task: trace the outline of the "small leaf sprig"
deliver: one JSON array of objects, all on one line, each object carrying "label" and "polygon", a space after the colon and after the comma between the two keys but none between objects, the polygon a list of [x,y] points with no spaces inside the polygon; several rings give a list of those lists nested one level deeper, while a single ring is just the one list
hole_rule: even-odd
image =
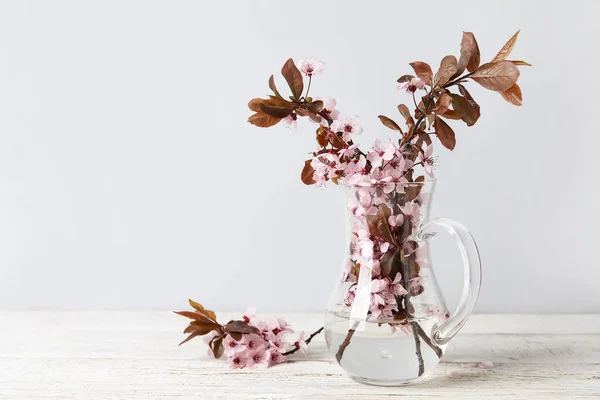
[{"label": "small leaf sprig", "polygon": [[175,313],[192,320],[184,330],[184,334],[190,334],[178,345],[181,345],[198,336],[205,336],[212,355],[217,359],[225,355],[228,359],[229,365],[234,368],[269,367],[286,361],[288,356],[298,352],[306,354],[308,345],[314,337],[320,333],[323,328],[316,331],[305,339],[302,331],[293,343],[287,341],[286,336],[294,332],[287,322],[278,318],[263,320],[256,318],[254,309],[249,309],[241,320],[232,320],[223,325],[217,322],[217,318],[215,312],[204,308],[201,304],[190,299],[189,303],[194,311],[176,311]]}]

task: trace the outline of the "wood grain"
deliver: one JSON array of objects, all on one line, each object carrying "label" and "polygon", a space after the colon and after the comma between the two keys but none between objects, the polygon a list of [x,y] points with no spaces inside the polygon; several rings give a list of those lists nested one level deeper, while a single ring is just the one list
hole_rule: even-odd
[{"label": "wood grain", "polygon": [[[293,357],[291,362],[265,370],[230,370],[223,360],[213,360],[206,355],[206,345],[198,339],[178,348],[186,321],[168,312],[49,312],[0,312],[0,399],[209,399],[213,398],[236,399],[379,399],[396,398],[419,399],[600,399],[600,315],[476,315],[450,344],[444,359],[428,380],[418,385],[399,388],[384,388],[361,385],[349,379],[326,350],[322,334],[314,339],[307,358]],[[322,324],[322,314],[281,314],[298,330],[312,331]],[[493,361],[493,369],[468,368],[465,363]],[[223,322],[236,315],[217,313]]]}]

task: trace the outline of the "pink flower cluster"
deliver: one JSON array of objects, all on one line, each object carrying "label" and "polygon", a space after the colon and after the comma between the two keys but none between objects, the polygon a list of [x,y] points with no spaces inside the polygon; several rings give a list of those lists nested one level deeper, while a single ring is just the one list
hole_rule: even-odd
[{"label": "pink flower cluster", "polygon": [[306,354],[307,350],[307,344],[304,339],[304,332],[300,333],[295,341],[291,343],[286,340],[286,335],[294,332],[286,321],[278,318],[263,320],[256,317],[254,309],[249,308],[243,318],[245,322],[261,331],[261,335],[252,333],[243,335],[241,340],[236,340],[230,335],[226,336],[223,342],[224,348],[224,354],[228,359],[229,365],[233,368],[264,368],[278,364],[286,361],[286,356],[283,354],[294,349],[302,354]]}]

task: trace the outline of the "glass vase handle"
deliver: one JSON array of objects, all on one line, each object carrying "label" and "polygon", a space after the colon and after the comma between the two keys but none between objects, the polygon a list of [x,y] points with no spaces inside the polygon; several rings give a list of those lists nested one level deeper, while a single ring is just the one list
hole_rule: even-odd
[{"label": "glass vase handle", "polygon": [[422,240],[427,240],[431,238],[440,231],[444,231],[450,234],[455,240],[458,246],[464,266],[464,284],[460,300],[455,310],[446,321],[440,324],[436,324],[432,329],[432,340],[439,345],[447,344],[461,329],[471,314],[479,295],[481,280],[481,264],[479,252],[475,241],[471,234],[462,224],[447,218],[436,218],[422,225],[418,231],[418,238]]}]

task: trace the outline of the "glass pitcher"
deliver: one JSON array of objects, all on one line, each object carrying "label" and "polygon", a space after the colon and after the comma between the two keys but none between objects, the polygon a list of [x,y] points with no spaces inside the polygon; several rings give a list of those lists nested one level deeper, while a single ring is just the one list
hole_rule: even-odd
[{"label": "glass pitcher", "polygon": [[[394,386],[418,382],[439,363],[449,341],[462,327],[470,315],[478,297],[481,280],[481,265],[475,241],[465,227],[454,221],[443,218],[430,220],[428,210],[435,181],[400,184],[392,182],[369,186],[346,186],[348,218],[348,239],[347,254],[343,272],[329,302],[325,322],[325,337],[329,351],[334,355],[341,366],[354,380],[368,384]],[[429,261],[428,242],[439,231],[446,231],[456,240],[464,265],[464,288],[456,310],[449,312],[436,282],[432,266]]]}]

